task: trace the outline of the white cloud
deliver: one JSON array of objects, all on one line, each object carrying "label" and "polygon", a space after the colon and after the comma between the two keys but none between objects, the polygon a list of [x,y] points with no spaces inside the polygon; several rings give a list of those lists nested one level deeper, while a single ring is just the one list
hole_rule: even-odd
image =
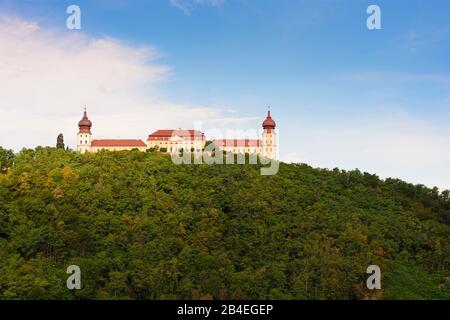
[{"label": "white cloud", "polygon": [[293,151],[285,154],[279,159],[282,161],[288,163],[307,163],[307,160],[302,156],[304,155],[298,152]]},{"label": "white cloud", "polygon": [[383,178],[391,177],[400,178],[409,182],[431,186],[437,186],[441,189],[450,189],[450,128],[438,128],[422,120],[414,118],[406,113],[393,111],[362,119],[358,116],[343,122],[331,121],[311,121],[288,132],[280,130],[280,136],[281,160],[288,162],[303,162],[302,158],[306,158],[308,164],[318,167],[335,168],[350,170],[357,168],[363,171],[377,174]]},{"label": "white cloud", "polygon": [[[35,23],[14,18],[2,16],[0,20],[0,85],[2,94],[0,100],[0,144],[17,150],[23,147],[34,147],[38,145],[55,145],[56,136],[60,131],[64,134],[66,143],[74,147],[77,130],[77,124],[81,117],[84,104],[87,104],[89,115],[93,122],[93,134],[98,137],[129,137],[145,139],[151,131],[162,128],[193,127],[195,121],[219,121],[227,117],[228,113],[220,109],[186,104],[181,105],[170,102],[158,92],[158,82],[171,76],[171,69],[156,62],[160,55],[154,47],[134,47],[113,38],[92,38],[78,32],[66,31],[44,30]],[[230,122],[240,121],[237,115],[226,119]]]},{"label": "white cloud", "polygon": [[[73,148],[83,105],[87,104],[90,117],[94,125],[93,130],[94,136],[108,138],[144,138],[154,130],[168,128],[191,128],[201,121],[205,131],[217,128],[232,127],[260,129],[261,119],[251,117],[241,118],[231,106],[215,107],[173,103],[159,93],[158,86],[159,82],[172,76],[171,68],[157,63],[160,55],[156,49],[151,47],[135,47],[112,38],[93,38],[78,32],[49,30],[40,28],[35,22],[0,16],[0,145],[17,150],[23,147],[34,147],[38,145],[55,145],[57,133],[63,132],[67,143]],[[446,125],[440,128],[406,114],[391,112],[360,120],[356,116],[342,122],[322,117],[288,127],[279,122],[281,159],[290,162],[303,162],[320,167],[351,169],[355,168],[378,174],[382,177],[399,177],[410,182],[450,189],[450,128]],[[404,78],[414,81],[429,81],[447,84],[449,79],[444,76],[402,74]],[[361,78],[366,79],[368,75],[362,73]]]}]

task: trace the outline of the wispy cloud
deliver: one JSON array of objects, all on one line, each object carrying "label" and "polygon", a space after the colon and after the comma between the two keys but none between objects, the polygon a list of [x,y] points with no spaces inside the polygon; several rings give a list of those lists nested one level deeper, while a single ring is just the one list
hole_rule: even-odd
[{"label": "wispy cloud", "polygon": [[170,67],[159,63],[160,54],[156,48],[148,46],[134,47],[117,39],[104,37],[100,38],[91,37],[77,32],[51,30],[40,28],[38,24],[12,17],[2,16],[0,20],[0,86],[2,92],[0,102],[0,145],[16,149],[41,145],[54,145],[55,138],[59,131],[63,133],[69,145],[74,146],[78,122],[82,112],[82,108],[86,103],[93,123],[93,132],[95,136],[144,138],[153,130],[164,128],[192,127],[198,121],[209,123],[240,121],[239,115],[232,115],[219,108],[175,103],[161,94],[158,86],[161,81],[169,78],[173,74]]},{"label": "wispy cloud", "polygon": [[280,146],[281,160],[288,162],[306,162],[312,166],[331,168],[336,167],[349,170],[357,168],[361,170],[377,174],[383,178],[396,177],[415,183],[421,183],[431,186],[437,186],[443,189],[450,189],[450,173],[448,169],[450,165],[450,128],[439,128],[406,112],[397,110],[391,110],[368,117],[357,117],[340,121],[330,120],[310,121],[301,125],[293,131],[280,130]]},{"label": "wispy cloud", "polygon": [[190,15],[195,8],[196,7],[201,5],[205,5],[213,7],[217,7],[221,6],[224,2],[224,0],[169,0],[171,5],[176,8],[180,10],[186,15]]}]

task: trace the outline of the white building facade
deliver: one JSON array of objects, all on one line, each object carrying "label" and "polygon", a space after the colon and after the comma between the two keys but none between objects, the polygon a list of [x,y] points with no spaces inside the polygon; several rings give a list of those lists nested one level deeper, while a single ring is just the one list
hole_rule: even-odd
[{"label": "white building facade", "polygon": [[214,145],[226,152],[241,154],[256,154],[271,159],[277,159],[278,155],[276,128],[276,122],[272,119],[270,110],[269,110],[266,118],[263,122],[262,127],[263,127],[262,140],[258,139],[218,139],[213,141]]},{"label": "white building facade", "polygon": [[[151,149],[157,150],[162,152],[173,153],[182,151],[199,153],[205,150],[206,140],[205,134],[197,130],[173,130],[169,129],[165,130],[157,130],[148,136],[146,143],[139,139],[93,139],[91,130],[92,122],[88,119],[86,108],[82,118],[78,124],[79,130],[77,136],[77,151],[81,153],[92,152],[97,152],[101,150],[117,151],[138,149],[137,150],[144,151]],[[239,154],[254,154],[263,156],[272,159],[277,159],[278,151],[276,131],[276,123],[272,118],[269,110],[266,118],[263,122],[263,126],[262,140],[258,139],[222,139],[214,140],[213,143],[216,147],[224,151]]]},{"label": "white building facade", "polygon": [[164,151],[170,153],[179,152],[182,150],[185,152],[194,152],[198,153],[203,151],[206,143],[206,139],[204,133],[196,130],[185,130],[180,129],[176,130],[158,130],[148,136],[147,143],[147,148],[152,148],[157,150]]}]

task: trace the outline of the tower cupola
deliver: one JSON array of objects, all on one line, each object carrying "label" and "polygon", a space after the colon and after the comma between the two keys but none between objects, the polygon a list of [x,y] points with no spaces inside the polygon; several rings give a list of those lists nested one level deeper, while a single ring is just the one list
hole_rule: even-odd
[{"label": "tower cupola", "polygon": [[79,127],[79,133],[84,133],[91,134],[91,132],[90,130],[92,126],[92,122],[88,119],[86,108],[85,107],[83,118],[79,121],[78,125]]},{"label": "tower cupola", "polygon": [[270,106],[269,108],[266,119],[264,121],[262,127],[263,125],[263,129],[274,129],[276,128],[276,124],[274,120],[272,119],[271,115]]},{"label": "tower cupola", "polygon": [[278,150],[277,147],[277,137],[275,129],[276,125],[275,121],[272,119],[271,115],[270,106],[266,117],[262,124],[263,128],[263,134],[262,138],[263,146],[263,152],[264,156],[270,159],[276,159]]},{"label": "tower cupola", "polygon": [[88,152],[91,150],[92,138],[91,127],[92,129],[92,122],[88,119],[86,108],[84,108],[84,112],[83,117],[78,123],[79,131],[77,135],[77,148],[78,152],[83,153]]}]

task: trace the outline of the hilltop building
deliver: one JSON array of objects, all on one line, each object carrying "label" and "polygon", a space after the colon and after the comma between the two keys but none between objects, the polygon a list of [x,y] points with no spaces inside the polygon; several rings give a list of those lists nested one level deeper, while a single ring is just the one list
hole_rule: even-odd
[{"label": "hilltop building", "polygon": [[263,123],[263,129],[262,140],[256,139],[222,139],[214,140],[213,143],[221,149],[227,152],[245,154],[243,153],[262,155],[270,159],[277,159],[277,154],[276,131],[275,133],[276,124],[274,120],[272,119],[270,110],[269,110],[266,118]]},{"label": "hilltop building", "polygon": [[147,150],[147,146],[142,140],[136,139],[108,139],[96,140],[92,138],[91,127],[92,129],[92,122],[88,118],[87,113],[85,108],[83,117],[78,124],[79,130],[77,137],[77,151],[81,153],[90,152],[96,152],[100,150],[105,150],[116,151],[137,149],[143,151]]},{"label": "hilltop building", "polygon": [[[180,151],[182,149],[189,152],[200,152],[204,150],[206,143],[206,139],[205,134],[197,130],[184,130],[180,129],[176,130],[169,129],[165,130],[158,130],[148,136],[146,143],[139,139],[93,139],[91,130],[92,124],[88,117],[85,108],[83,118],[78,122],[79,131],[77,135],[77,151],[81,153],[90,152],[97,152],[101,150],[119,151],[137,149],[141,151],[145,151],[149,149],[156,149],[165,152],[171,153]],[[272,118],[269,110],[266,118],[263,123],[263,129],[262,140],[256,139],[217,139],[212,142],[215,146],[227,152],[236,153],[245,153],[261,155],[271,159],[276,159],[277,155],[276,132],[275,133],[276,123]]]},{"label": "hilltop building", "polygon": [[180,130],[158,130],[148,136],[147,143],[148,148],[164,149],[168,152],[176,152],[181,149],[192,152],[201,152],[204,148],[206,143],[206,139],[204,133],[196,130]]}]

